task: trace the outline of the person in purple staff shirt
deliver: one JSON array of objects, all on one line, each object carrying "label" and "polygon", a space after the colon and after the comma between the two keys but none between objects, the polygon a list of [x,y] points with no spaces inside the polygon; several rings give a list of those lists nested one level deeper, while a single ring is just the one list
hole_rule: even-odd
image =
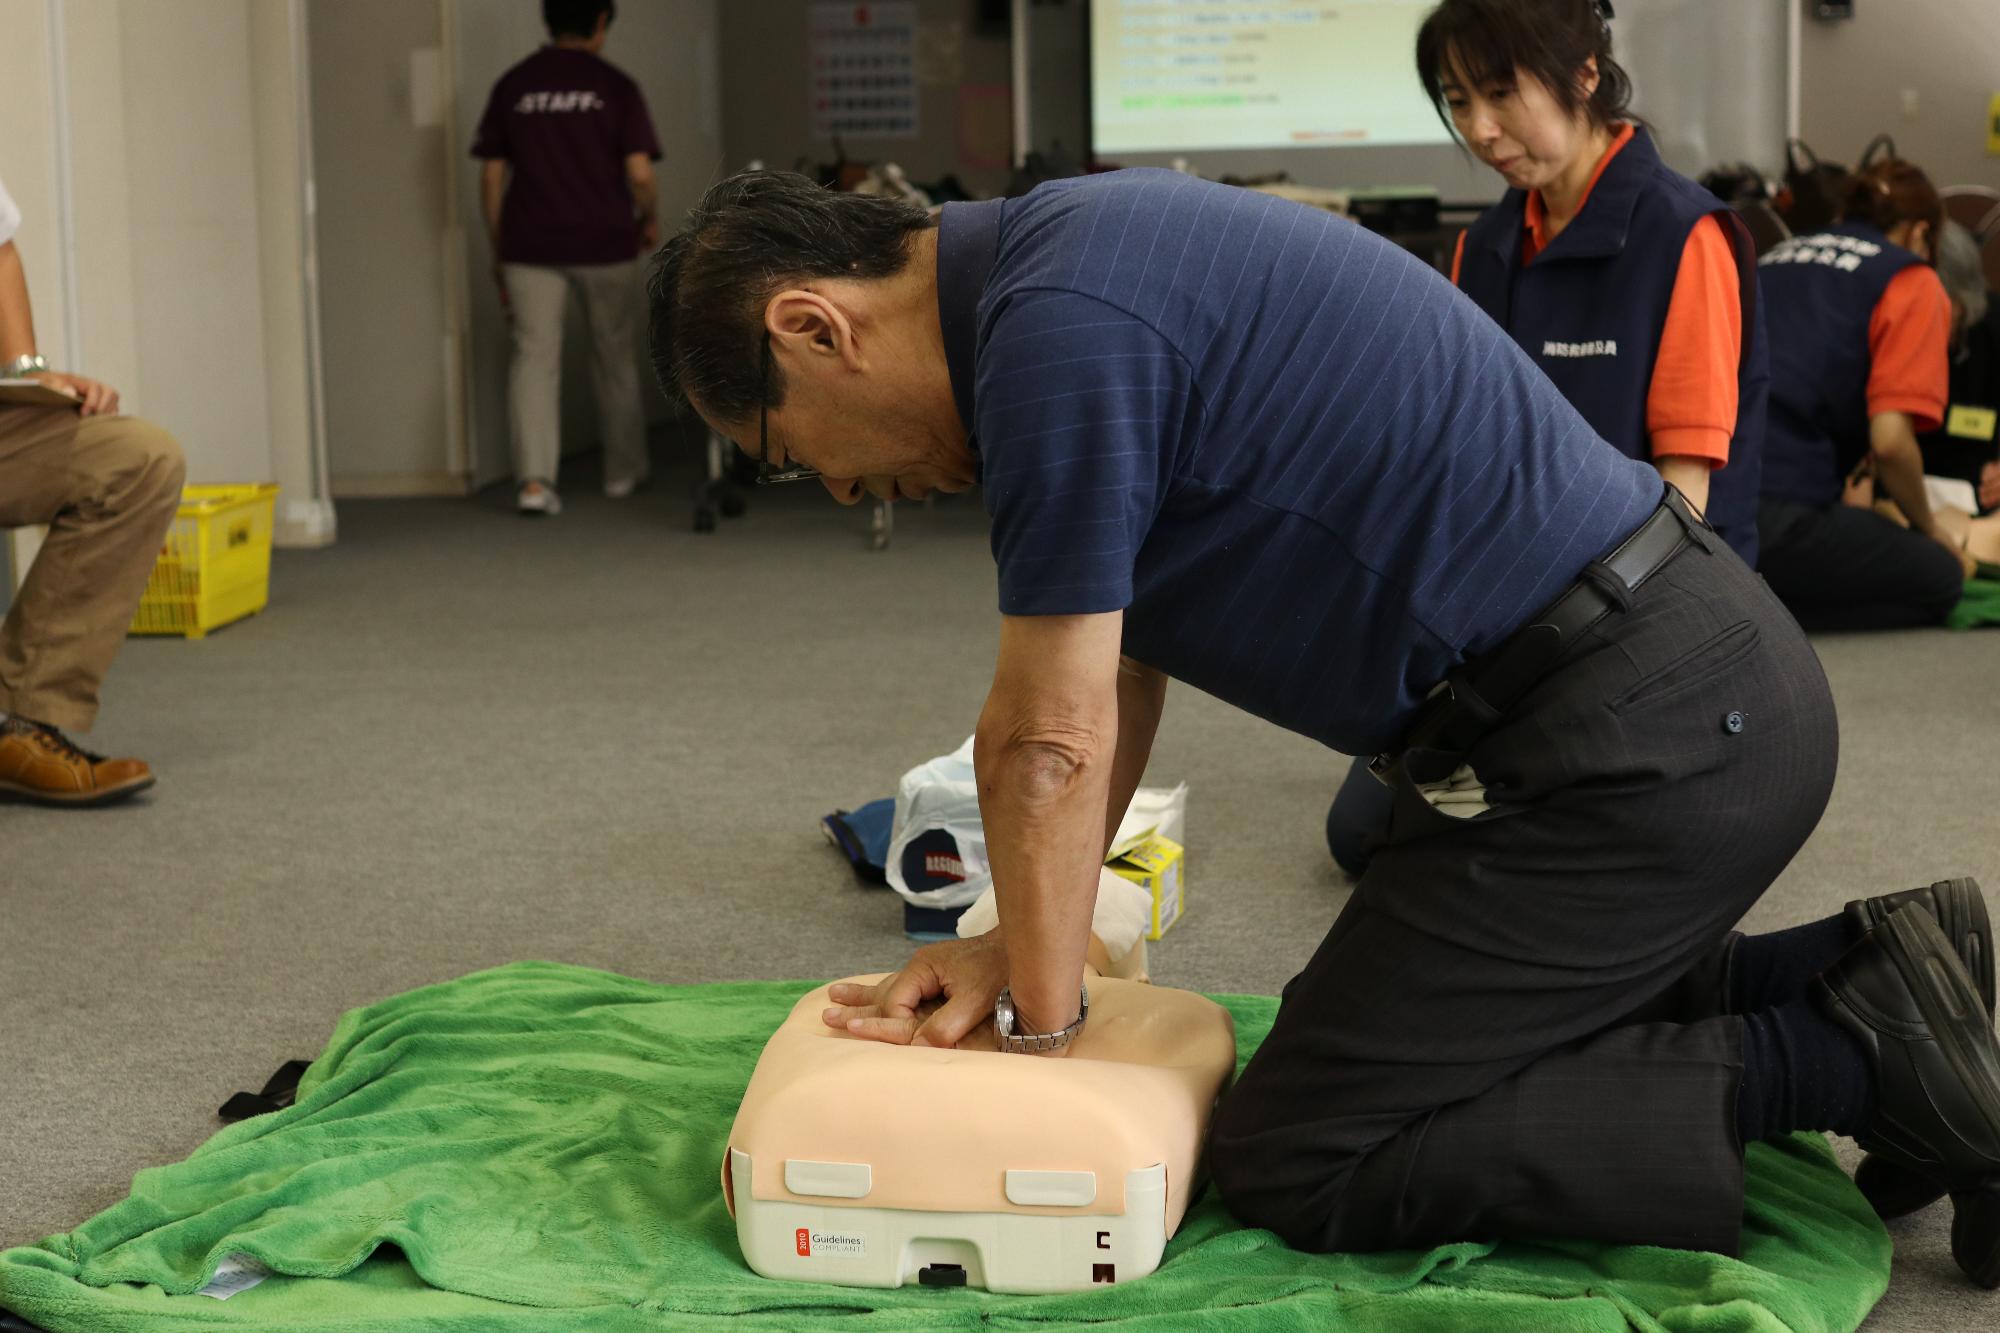
[{"label": "person in purple staff shirt", "polygon": [[552,516],[561,510],[555,486],[560,459],[559,394],[565,300],[573,285],[585,304],[605,455],[605,493],[616,500],[627,497],[646,479],[648,468],[634,344],[640,285],[639,256],[659,243],[653,163],[662,155],[638,83],[600,56],[615,10],[613,0],[542,0],[551,42],[504,73],[492,90],[471,150],[482,162],[482,201],[497,281],[513,327],[514,351],[509,378],[511,438],[520,513]]}]

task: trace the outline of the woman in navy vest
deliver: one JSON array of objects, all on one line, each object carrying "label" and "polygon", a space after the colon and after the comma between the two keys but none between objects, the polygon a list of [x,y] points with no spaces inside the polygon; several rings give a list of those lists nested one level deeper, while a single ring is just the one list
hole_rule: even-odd
[{"label": "woman in navy vest", "polygon": [[[1426,19],[1417,37],[1417,72],[1434,105],[1467,148],[1504,178],[1508,192],[1461,236],[1451,275],[1455,284],[1504,327],[1600,435],[1630,457],[1653,461],[1748,564],[1757,563],[1759,477],[1767,371],[1763,331],[1757,315],[1755,249],[1744,226],[1720,200],[1664,165],[1649,135],[1627,112],[1631,82],[1614,58],[1605,0],[1444,0]],[[1328,815],[1328,845],[1342,867],[1358,876],[1388,818],[1388,795],[1357,760]]]},{"label": "woman in navy vest", "polygon": [[[1875,629],[1940,624],[1958,602],[1972,563],[1928,503],[1917,436],[1943,422],[1949,385],[1950,301],[1932,266],[1943,213],[1939,195],[1921,170],[1904,161],[1880,161],[1852,180],[1836,226],[1785,241],[1761,258],[1759,272],[1772,349],[1770,405],[1760,518],[1764,572],[1771,587],[1808,629]],[[1877,494],[1893,502],[1907,528],[1868,507]]]}]

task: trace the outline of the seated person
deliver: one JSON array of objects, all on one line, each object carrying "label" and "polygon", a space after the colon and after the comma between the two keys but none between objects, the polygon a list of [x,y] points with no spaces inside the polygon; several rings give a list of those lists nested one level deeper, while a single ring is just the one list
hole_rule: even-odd
[{"label": "seated person", "polygon": [[[1770,336],[1771,378],[1760,511],[1761,573],[1805,628],[1826,630],[1892,628],[1940,624],[1957,604],[1974,563],[1929,505],[1916,433],[1937,428],[1945,419],[1950,302],[1932,265],[1943,216],[1940,196],[1920,168],[1888,158],[1853,178],[1836,225],[1783,242],[1759,259],[1759,275]],[[1889,521],[1843,490],[1866,460],[1876,493],[1895,502],[1909,526]]]},{"label": "seated person", "polygon": [[1951,301],[1953,314],[1947,414],[1943,426],[1920,437],[1926,475],[1958,479],[1973,486],[1977,513],[1984,515],[2000,509],[2000,397],[2000,303],[1988,289],[1978,241],[1961,225],[1947,220],[1939,244],[1937,272]]},{"label": "seated person", "polygon": [[151,768],[136,759],[108,760],[74,745],[59,728],[87,731],[96,717],[100,683],[122,644],[181,498],[185,461],[174,438],[147,422],[118,415],[118,394],[100,382],[51,370],[37,350],[23,263],[14,241],[21,215],[0,183],[0,379],[28,378],[76,398],[74,407],[0,403],[0,529],[48,524],[49,534],[0,627],[0,795],[58,806],[92,806],[123,799],[154,784]]}]

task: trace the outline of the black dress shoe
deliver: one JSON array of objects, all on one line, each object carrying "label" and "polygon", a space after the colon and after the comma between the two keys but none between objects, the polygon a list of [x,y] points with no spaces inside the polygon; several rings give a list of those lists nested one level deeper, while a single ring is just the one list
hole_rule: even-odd
[{"label": "black dress shoe", "polygon": [[[1939,881],[1929,886],[1847,903],[1844,914],[1859,936],[1874,928],[1903,906],[1914,904],[1924,907],[1935,918],[1977,986],[1990,1017],[1995,1009],[1995,973],[1988,911],[1977,881],[1969,877]],[[1855,1172],[1854,1181],[1881,1219],[1889,1220],[1915,1212],[1944,1197],[1944,1186],[1886,1159],[1866,1156]]]},{"label": "black dress shoe", "polygon": [[1943,930],[1924,907],[1912,903],[1890,915],[1813,982],[1814,996],[1830,1018],[1855,1034],[1869,1055],[1876,1082],[1876,1111],[1856,1141],[1888,1162],[1944,1184],[1965,1206],[1955,1212],[1953,1249],[1962,1270],[1982,1285],[2000,1284],[2000,1045],[1976,987]]},{"label": "black dress shoe", "polygon": [[1925,887],[1849,902],[1843,912],[1857,938],[1880,925],[1903,906],[1914,904],[1924,907],[1942,929],[1977,986],[1989,1017],[1995,1013],[1996,981],[1988,909],[1976,878],[1966,877],[1935,882]]}]

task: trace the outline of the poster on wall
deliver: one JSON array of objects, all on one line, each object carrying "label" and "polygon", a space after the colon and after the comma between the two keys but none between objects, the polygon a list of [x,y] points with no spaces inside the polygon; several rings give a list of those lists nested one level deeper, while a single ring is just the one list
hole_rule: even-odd
[{"label": "poster on wall", "polygon": [[809,54],[811,134],[816,137],[912,138],[918,133],[918,93],[916,69],[918,6],[914,0],[893,0],[887,3],[817,3],[811,4]]}]

